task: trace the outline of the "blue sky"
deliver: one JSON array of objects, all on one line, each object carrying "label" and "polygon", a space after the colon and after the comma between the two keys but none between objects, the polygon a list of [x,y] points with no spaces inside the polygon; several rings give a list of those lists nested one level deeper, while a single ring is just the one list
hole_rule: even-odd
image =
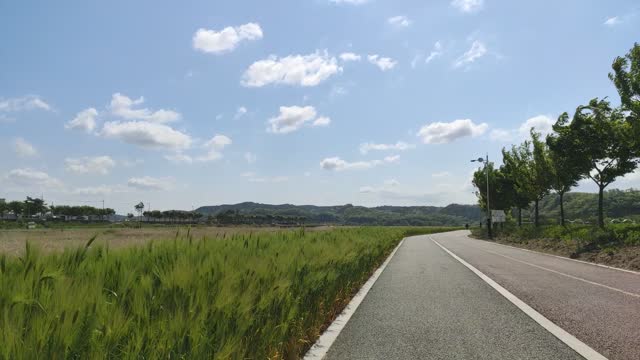
[{"label": "blue sky", "polygon": [[[640,37],[640,7],[632,1],[536,1],[448,0],[431,1],[347,0],[247,1],[219,2],[95,1],[37,2],[0,1],[0,137],[3,154],[0,164],[1,197],[12,199],[44,195],[46,202],[57,204],[104,204],[126,213],[140,200],[157,209],[198,207],[202,205],[248,201],[303,204],[426,205],[475,202],[469,177],[475,166],[468,161],[486,153],[498,159],[501,148],[520,141],[530,125],[544,131],[561,112],[572,110],[596,96],[619,100],[607,75],[614,57],[625,54]],[[618,187],[640,186],[638,172],[618,182]],[[593,190],[586,181],[579,189]]]}]

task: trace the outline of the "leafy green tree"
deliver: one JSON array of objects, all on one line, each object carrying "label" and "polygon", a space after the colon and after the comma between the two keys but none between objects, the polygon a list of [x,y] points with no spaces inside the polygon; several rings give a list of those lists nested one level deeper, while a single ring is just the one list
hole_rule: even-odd
[{"label": "leafy green tree", "polygon": [[29,216],[39,214],[43,214],[45,213],[47,209],[46,205],[42,199],[36,198],[27,197],[25,201],[24,202],[24,208],[23,212],[26,212]]},{"label": "leafy green tree", "polygon": [[12,212],[15,216],[19,216],[23,214],[24,212],[24,203],[19,201],[12,201],[7,204],[7,207],[8,211]]},{"label": "leafy green tree", "polygon": [[145,207],[143,202],[140,202],[134,206],[134,208],[138,214],[138,216],[142,216],[143,210],[144,212],[144,207]]},{"label": "leafy green tree", "polygon": [[604,190],[617,178],[635,170],[638,163],[638,149],[634,144],[635,140],[630,123],[626,121],[622,110],[612,108],[607,100],[594,98],[586,105],[578,107],[571,122],[566,119],[555,126],[556,131],[570,133],[572,138],[577,142],[576,149],[573,153],[573,160],[576,166],[583,169],[588,169],[584,174],[595,182],[599,189],[598,202],[598,225],[604,228]]},{"label": "leafy green tree", "polygon": [[0,199],[0,218],[3,218],[5,214],[8,210],[8,206],[7,202],[3,199]]},{"label": "leafy green tree", "polygon": [[633,117],[633,121],[636,126],[636,131],[640,126],[640,44],[635,43],[633,48],[623,57],[617,57],[614,61],[612,65],[613,72],[609,74],[609,78],[614,82],[620,96],[622,104],[625,110],[629,110]]},{"label": "leafy green tree", "polygon": [[511,180],[513,204],[518,209],[518,225],[522,226],[522,210],[529,208],[531,202],[534,201],[533,195],[533,180],[531,164],[532,160],[531,146],[528,140],[517,146],[513,145],[510,151],[503,148],[502,152],[503,156],[503,162],[502,171],[507,178]]},{"label": "leafy green tree", "polygon": [[560,210],[560,224],[565,227],[564,195],[571,190],[584,175],[587,170],[583,164],[576,160],[574,154],[580,151],[580,139],[575,136],[568,128],[563,126],[569,121],[569,116],[565,111],[558,119],[554,127],[555,133],[547,136],[546,142],[549,149],[549,157],[551,168],[552,181],[551,182],[551,189],[555,191],[559,196]]},{"label": "leafy green tree", "polygon": [[489,172],[489,201],[491,209],[509,209],[513,204],[513,185],[510,179],[508,179],[502,171],[494,168],[494,163],[490,162],[486,167],[482,167],[474,172],[472,182],[476,189],[476,194],[478,198],[479,206],[486,211],[487,209],[487,167]]},{"label": "leafy green tree", "polygon": [[531,129],[531,138],[533,161],[531,165],[532,173],[532,195],[534,199],[534,205],[535,209],[534,218],[534,223],[537,228],[539,225],[539,203],[545,196],[549,194],[553,180],[552,169],[549,154],[549,150],[545,142],[540,139],[540,134]]}]

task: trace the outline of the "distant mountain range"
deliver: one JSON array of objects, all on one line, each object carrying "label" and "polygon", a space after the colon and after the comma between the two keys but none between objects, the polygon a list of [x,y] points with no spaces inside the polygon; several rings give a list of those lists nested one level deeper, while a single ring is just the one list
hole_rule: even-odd
[{"label": "distant mountain range", "polygon": [[[232,205],[204,206],[197,209],[198,213],[215,216],[228,211],[236,212],[246,217],[256,216],[291,217],[304,217],[307,224],[366,225],[399,225],[430,226],[475,224],[484,217],[483,212],[477,205],[466,205],[452,204],[444,207],[430,206],[386,206],[372,207],[354,206],[350,204],[334,206],[292,205],[288,204],[278,205],[261,204],[252,202],[245,202]],[[634,189],[624,190],[613,189],[605,193],[605,213],[608,218],[630,218],[640,221],[640,191]],[[597,206],[597,194],[593,193],[570,192],[565,195],[565,211],[567,218],[571,220],[578,219],[590,221],[595,217]],[[559,217],[559,200],[557,195],[551,194],[540,201],[540,214],[545,223],[555,223]],[[525,210],[524,217],[528,215]]]},{"label": "distant mountain range", "polygon": [[466,205],[452,204],[444,207],[428,206],[388,206],[370,207],[356,206],[349,204],[337,206],[292,205],[290,204],[276,205],[262,204],[249,202],[230,205],[204,206],[195,210],[200,213],[214,216],[229,211],[237,212],[246,216],[268,216],[295,217],[304,217],[307,224],[371,225],[397,225],[430,226],[448,225],[457,226],[480,221],[482,217],[482,210],[476,205]]}]

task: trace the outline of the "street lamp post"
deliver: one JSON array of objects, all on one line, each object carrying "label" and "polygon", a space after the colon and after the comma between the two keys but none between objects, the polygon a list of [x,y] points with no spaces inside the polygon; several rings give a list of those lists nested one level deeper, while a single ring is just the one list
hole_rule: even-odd
[{"label": "street lamp post", "polygon": [[491,214],[490,203],[489,170],[489,166],[488,168],[489,163],[488,152],[485,158],[480,158],[470,161],[473,162],[477,162],[484,163],[486,172],[487,191],[486,192],[487,214],[487,223],[488,235],[489,239],[492,239],[492,227]]}]

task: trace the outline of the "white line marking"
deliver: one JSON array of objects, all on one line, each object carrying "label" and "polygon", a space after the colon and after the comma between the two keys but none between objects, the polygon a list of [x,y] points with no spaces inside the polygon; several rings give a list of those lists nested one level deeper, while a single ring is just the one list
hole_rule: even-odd
[{"label": "white line marking", "polygon": [[537,268],[557,274],[561,275],[577,280],[590,284],[602,287],[611,290],[619,292],[627,295],[635,297],[640,298],[640,294],[633,293],[612,287],[575,276],[547,268],[534,264],[505,255],[494,252],[489,250],[479,249],[479,250],[496,255],[521,263]]},{"label": "white line marking", "polygon": [[305,355],[303,360],[323,359],[330,348],[350,319],[376,281],[385,269],[392,258],[403,243],[405,239],[403,238],[381,266],[377,269],[352,299],[342,312],[323,333]]},{"label": "white line marking", "polygon": [[507,290],[480,271],[462,259],[430,237],[432,241],[436,244],[451,256],[460,262],[507,299],[526,314],[548,331],[587,360],[606,360],[608,359],[555,324]]},{"label": "white line marking", "polygon": [[519,250],[525,251],[541,255],[543,255],[576,262],[589,265],[625,272],[637,275],[640,275],[640,272],[609,266],[602,264],[580,260],[552,254],[546,253],[524,248],[498,243],[481,239],[473,238],[468,235],[469,239],[481,241],[487,243]]}]

